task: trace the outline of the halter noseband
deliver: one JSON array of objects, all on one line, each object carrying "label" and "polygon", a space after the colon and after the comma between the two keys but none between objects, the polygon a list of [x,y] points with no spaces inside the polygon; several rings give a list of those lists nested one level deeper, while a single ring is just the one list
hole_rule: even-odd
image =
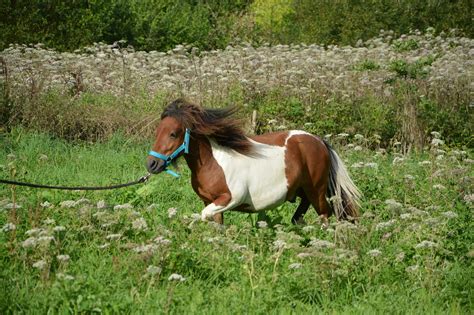
[{"label": "halter noseband", "polygon": [[165,155],[154,151],[153,150],[149,151],[149,155],[160,159],[164,161],[165,163],[165,167],[164,171],[165,171],[173,176],[178,177],[179,177],[179,174],[171,170],[167,169],[167,168],[172,162],[176,157],[184,151],[185,154],[189,153],[189,147],[190,131],[187,127],[186,129],[183,143],[173,152],[169,155]]}]

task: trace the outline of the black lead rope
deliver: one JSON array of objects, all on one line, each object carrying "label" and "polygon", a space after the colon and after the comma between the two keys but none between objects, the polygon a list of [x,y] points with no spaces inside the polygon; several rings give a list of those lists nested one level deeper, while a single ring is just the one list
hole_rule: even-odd
[{"label": "black lead rope", "polygon": [[9,180],[0,179],[0,183],[13,185],[18,186],[23,186],[35,188],[55,189],[60,190],[107,190],[121,188],[130,186],[146,182],[151,175],[150,173],[146,175],[139,178],[138,180],[122,184],[113,185],[109,186],[80,186],[76,187],[66,186],[56,186],[36,184],[29,183]]}]

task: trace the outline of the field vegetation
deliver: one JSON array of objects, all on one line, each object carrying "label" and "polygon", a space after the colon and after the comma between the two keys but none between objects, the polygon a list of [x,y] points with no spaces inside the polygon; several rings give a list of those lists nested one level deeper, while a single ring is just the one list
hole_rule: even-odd
[{"label": "field vegetation", "polygon": [[[422,154],[401,155],[399,143],[388,151],[370,149],[370,142],[359,134],[351,139],[342,133],[331,140],[348,165],[355,181],[365,195],[362,201],[362,216],[358,225],[332,220],[328,229],[323,229],[314,211],[308,212],[305,226],[292,226],[290,220],[296,205],[286,204],[261,216],[236,213],[226,214],[226,226],[200,222],[202,205],[191,189],[188,169],[182,164],[180,180],[166,175],[155,176],[145,185],[105,192],[67,192],[0,186],[0,309],[2,313],[30,312],[209,313],[341,313],[403,313],[460,314],[472,311],[473,265],[473,153],[446,147],[437,132],[432,134],[429,150]],[[103,144],[73,144],[16,128],[0,142],[0,176],[53,184],[103,184],[133,180],[142,175],[144,158],[148,143],[133,141],[117,135]]]},{"label": "field vegetation", "polygon": [[[153,123],[166,103],[179,96],[188,97],[206,106],[239,105],[252,133],[259,133],[276,129],[297,128],[320,134],[348,132],[376,138],[386,146],[391,141],[400,141],[406,153],[413,147],[420,149],[427,143],[430,131],[435,130],[441,133],[448,143],[472,147],[473,119],[472,105],[473,77],[473,39],[445,34],[436,36],[430,29],[425,33],[416,32],[396,38],[390,30],[356,46],[282,45],[254,47],[249,45],[228,47],[223,50],[201,51],[195,47],[180,45],[167,52],[149,51],[136,51],[130,47],[99,44],[71,52],[61,53],[38,45],[34,47],[14,45],[0,53],[3,69],[0,109],[3,124],[9,126],[20,125],[53,134],[66,139],[98,140],[107,138],[120,129],[127,135],[150,136],[153,132]],[[254,110],[257,114],[252,126],[250,119]]]},{"label": "field vegetation", "polygon": [[240,118],[249,134],[291,129],[305,130],[325,138],[336,148],[363,194],[359,224],[331,220],[326,230],[313,210],[308,211],[305,226],[294,226],[289,221],[297,205],[288,203],[263,214],[226,213],[225,226],[199,221],[203,205],[191,189],[189,170],[181,160],[179,180],[165,174],[153,176],[147,184],[101,192],[57,191],[0,185],[0,313],[210,313],[299,313],[377,313],[468,314],[474,309],[473,230],[474,190],[473,145],[474,46],[471,1],[316,1],[312,0],[170,1],[166,0],[102,1],[12,1],[0,3],[0,99],[0,178],[48,184],[97,186],[135,180],[145,174],[145,161],[162,108],[177,97],[185,97],[206,107],[238,106]]}]

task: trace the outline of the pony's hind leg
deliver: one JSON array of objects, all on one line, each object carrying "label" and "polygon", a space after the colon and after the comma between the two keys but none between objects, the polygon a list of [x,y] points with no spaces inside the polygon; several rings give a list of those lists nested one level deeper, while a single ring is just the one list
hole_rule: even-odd
[{"label": "pony's hind leg", "polygon": [[324,227],[328,227],[328,217],[331,215],[332,211],[326,199],[326,195],[327,185],[323,185],[319,187],[312,187],[309,192],[305,190],[306,195],[321,219]]},{"label": "pony's hind leg", "polygon": [[306,196],[302,196],[301,198],[301,202],[297,208],[291,220],[292,223],[295,224],[305,224],[303,217],[307,211],[310,205],[310,203],[307,197]]}]

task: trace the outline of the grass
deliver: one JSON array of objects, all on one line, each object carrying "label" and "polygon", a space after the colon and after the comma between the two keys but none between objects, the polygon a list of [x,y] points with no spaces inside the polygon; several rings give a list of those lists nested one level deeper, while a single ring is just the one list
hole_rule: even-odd
[{"label": "grass", "polygon": [[[202,204],[192,190],[187,167],[182,162],[179,180],[167,175],[154,176],[148,184],[106,192],[71,192],[0,186],[0,313],[177,313],[337,313],[360,314],[377,313],[404,314],[408,313],[453,314],[469,313],[473,308],[473,183],[472,153],[445,147],[428,149],[423,154],[399,155],[395,146],[388,152],[367,150],[362,139],[333,139],[334,144],[347,164],[356,183],[365,194],[362,204],[362,217],[358,225],[332,221],[328,229],[323,230],[314,211],[307,212],[305,227],[290,225],[290,219],[297,205],[288,203],[261,216],[226,212],[224,227],[198,221],[194,215],[202,210]],[[150,144],[127,139],[119,135],[104,143],[66,142],[16,128],[11,133],[0,135],[0,177],[50,184],[103,185],[137,179],[145,173],[144,160]],[[96,203],[105,201],[105,209]],[[113,206],[131,204],[118,209]]]}]

